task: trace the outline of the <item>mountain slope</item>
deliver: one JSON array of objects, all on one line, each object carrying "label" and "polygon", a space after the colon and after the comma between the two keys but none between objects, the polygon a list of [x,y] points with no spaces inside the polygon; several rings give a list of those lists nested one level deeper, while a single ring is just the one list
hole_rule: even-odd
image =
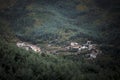
[{"label": "mountain slope", "polygon": [[[91,0],[55,0],[51,1],[47,0],[46,1],[42,0],[38,0],[36,1],[32,0],[28,2],[26,1],[28,0],[20,1],[18,0],[15,5],[7,9],[4,9],[1,13],[1,17],[5,18],[11,22],[11,27],[15,32],[16,36],[24,40],[33,42],[38,43],[42,41],[54,41],[55,39],[59,39],[59,42],[70,40],[74,40],[78,41],[78,42],[82,40],[91,39],[96,41],[103,42],[103,41],[107,42],[107,41],[111,35],[107,31],[103,31],[103,30],[111,28],[109,26],[115,25],[118,26],[116,22],[117,21],[118,21],[119,12],[117,6],[113,5],[112,4],[110,8],[104,8],[100,6],[105,1],[98,3],[98,1],[97,0],[93,1],[95,0],[89,1]],[[115,31],[110,31],[115,34],[115,35],[120,33],[115,29]],[[117,10],[111,12],[112,9]],[[112,41],[111,39],[110,43]],[[8,17],[5,16],[10,16]],[[116,39],[115,37],[114,40]]]}]

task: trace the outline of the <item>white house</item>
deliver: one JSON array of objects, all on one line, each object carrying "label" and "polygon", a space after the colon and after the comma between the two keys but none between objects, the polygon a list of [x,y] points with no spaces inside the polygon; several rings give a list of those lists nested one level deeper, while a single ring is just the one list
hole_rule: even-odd
[{"label": "white house", "polygon": [[97,49],[96,50],[92,50],[92,52],[90,54],[90,58],[96,58],[97,56],[101,51]]},{"label": "white house", "polygon": [[34,45],[29,45],[32,50],[36,52],[40,52],[42,50],[40,48]]},{"label": "white house", "polygon": [[25,43],[23,42],[18,42],[15,44],[19,47],[25,46]]},{"label": "white house", "polygon": [[92,50],[93,49],[93,45],[89,45],[88,48],[88,50]]},{"label": "white house", "polygon": [[87,41],[87,43],[85,44],[90,45],[91,43],[91,41]]},{"label": "white house", "polygon": [[71,42],[70,44],[71,46],[75,46],[79,44],[76,42]]},{"label": "white house", "polygon": [[23,48],[28,51],[28,50],[32,50],[36,52],[41,52],[41,49],[35,45],[30,44],[25,42],[18,42],[15,44],[19,47]]},{"label": "white house", "polygon": [[94,54],[90,54],[90,58],[96,58],[97,55]]},{"label": "white house", "polygon": [[91,44],[88,46],[88,50],[96,49],[97,48],[97,44]]},{"label": "white house", "polygon": [[80,46],[82,47],[79,47],[78,51],[79,49],[79,51],[84,50],[89,48],[85,46]]}]

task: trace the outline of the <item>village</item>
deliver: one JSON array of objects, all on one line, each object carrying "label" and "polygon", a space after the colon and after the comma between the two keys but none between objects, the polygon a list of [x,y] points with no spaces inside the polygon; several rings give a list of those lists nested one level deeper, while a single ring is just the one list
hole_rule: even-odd
[{"label": "village", "polygon": [[22,48],[28,51],[33,51],[37,53],[41,53],[40,54],[42,53],[47,54],[62,55],[60,54],[65,55],[78,55],[83,54],[89,58],[87,59],[95,59],[97,56],[98,55],[102,53],[103,52],[99,49],[99,45],[97,44],[93,44],[92,41],[88,41],[84,44],[80,44],[76,42],[70,42],[69,45],[65,45],[64,47],[59,46],[59,48],[57,45],[57,47],[53,45],[49,44],[46,45],[44,49],[42,47],[42,49],[39,47],[35,45],[25,42],[19,41],[21,42],[18,42],[16,43],[17,47]]}]

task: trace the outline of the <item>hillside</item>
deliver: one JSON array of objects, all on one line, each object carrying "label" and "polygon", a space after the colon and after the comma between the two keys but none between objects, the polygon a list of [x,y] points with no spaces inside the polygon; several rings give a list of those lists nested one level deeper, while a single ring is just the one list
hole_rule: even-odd
[{"label": "hillside", "polygon": [[[118,0],[61,0],[0,0],[0,80],[119,80],[120,78],[120,63],[119,65],[120,59],[120,25],[119,21],[120,15],[120,1]],[[88,42],[92,40],[92,44],[85,45],[87,41]],[[94,56],[97,51],[100,53],[96,56]],[[93,53],[93,58],[88,57]],[[89,46],[93,46],[90,50]],[[85,47],[87,49],[80,50]]]},{"label": "hillside", "polygon": [[[55,1],[57,0],[49,1],[43,1],[45,0],[37,1],[31,1],[27,2],[27,0],[21,1],[17,0],[19,1],[11,7],[6,9],[6,8],[2,10],[1,15],[1,17],[10,21],[11,28],[13,29],[17,37],[24,40],[29,41],[36,43],[42,42],[45,41],[54,41],[55,39],[59,39],[59,42],[63,42],[69,40],[75,40],[78,42],[83,40],[90,39],[101,42],[107,41],[108,39],[112,41],[112,40],[116,40],[118,36],[113,36],[120,33],[119,32],[117,28],[118,28],[119,24],[117,23],[119,14],[118,8],[118,5],[114,4],[112,5],[108,5],[108,8],[103,8],[97,4],[96,5],[97,1],[91,0],[93,1],[85,0],[87,1],[83,0],[79,1],[80,0],[61,0]],[[113,26],[115,26],[114,30],[113,27]],[[111,34],[106,34],[109,33]],[[112,26],[112,30],[111,28]]]},{"label": "hillside", "polygon": [[120,78],[120,73],[119,66],[120,68],[119,60],[120,62],[119,55],[120,57],[119,50],[118,50],[114,48],[110,49],[104,48],[103,47],[105,54],[97,57],[97,59],[93,60],[85,60],[82,56],[76,55],[62,56],[58,56],[50,54],[47,55],[43,54],[37,54],[33,52],[18,48],[14,45],[10,43],[6,43],[6,41],[0,41],[0,64],[0,80],[39,80],[102,80],[119,80]]}]

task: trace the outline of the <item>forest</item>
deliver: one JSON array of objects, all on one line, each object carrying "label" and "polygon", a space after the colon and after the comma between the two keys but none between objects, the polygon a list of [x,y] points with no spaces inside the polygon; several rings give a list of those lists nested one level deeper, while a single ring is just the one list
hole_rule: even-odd
[{"label": "forest", "polygon": [[[120,59],[120,25],[119,21],[120,15],[120,1],[118,0],[62,0],[0,0],[0,80],[119,80],[120,78],[120,63],[119,65]],[[84,52],[80,55],[75,55],[74,56],[75,52],[61,52],[64,54],[71,53],[71,55],[59,55],[49,54],[52,52],[47,52],[48,48],[45,46],[50,44],[50,48],[55,47],[52,50],[58,49],[58,47],[63,47],[67,46],[71,42],[76,42],[80,44],[84,44],[88,39],[99,45],[99,48],[102,52],[102,54],[97,56],[95,59],[87,59],[83,56],[89,52]],[[36,45],[41,48],[42,52],[41,53],[37,53],[33,51],[28,51],[22,48],[16,47],[16,43],[20,41],[27,42]]]}]

